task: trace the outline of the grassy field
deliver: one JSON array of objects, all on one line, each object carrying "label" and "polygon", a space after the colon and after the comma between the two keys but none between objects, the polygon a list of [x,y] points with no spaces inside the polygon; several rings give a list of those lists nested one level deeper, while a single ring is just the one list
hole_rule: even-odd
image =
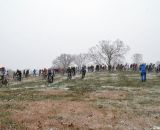
[{"label": "grassy field", "polygon": [[0,88],[0,130],[150,130],[159,129],[160,125],[160,77],[155,74],[147,74],[147,82],[143,83],[140,80],[140,75],[136,73],[116,73],[101,72],[97,73],[87,73],[86,78],[82,81],[79,74],[71,80],[67,80],[65,76],[60,75],[56,76],[53,84],[48,84],[39,77],[34,78],[24,79],[21,83],[17,82],[11,82],[9,86]]}]

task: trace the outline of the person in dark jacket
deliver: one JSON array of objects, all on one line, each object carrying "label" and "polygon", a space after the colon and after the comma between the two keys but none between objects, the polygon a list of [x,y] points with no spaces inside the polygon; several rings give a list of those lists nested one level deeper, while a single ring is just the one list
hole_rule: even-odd
[{"label": "person in dark jacket", "polygon": [[21,81],[22,79],[22,72],[19,70],[18,69],[16,73],[17,81]]},{"label": "person in dark jacket", "polygon": [[82,73],[82,79],[84,79],[86,74],[86,66],[83,66],[81,71]]},{"label": "person in dark jacket", "polygon": [[47,80],[48,78],[48,83],[53,83],[54,78],[55,74],[53,69],[48,69],[48,73]]},{"label": "person in dark jacket", "polygon": [[73,79],[72,78],[72,71],[71,67],[69,67],[67,68],[67,72],[68,76],[67,74],[69,80]]}]

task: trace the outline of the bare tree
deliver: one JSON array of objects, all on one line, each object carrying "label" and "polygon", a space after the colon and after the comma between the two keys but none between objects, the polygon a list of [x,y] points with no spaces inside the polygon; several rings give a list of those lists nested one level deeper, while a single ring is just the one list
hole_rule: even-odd
[{"label": "bare tree", "polygon": [[104,41],[104,40],[99,42],[99,44],[94,47],[90,49],[89,53],[91,54],[92,59],[94,59],[94,61],[97,61],[101,63],[108,64],[106,65],[110,66],[116,61],[118,61],[124,59],[124,55],[126,54],[129,49],[129,47],[128,46],[124,44],[124,42],[118,39],[114,41]]},{"label": "bare tree", "polygon": [[65,68],[63,69],[67,69],[67,68],[71,63],[73,60],[73,56],[69,54],[62,54],[56,58],[53,62],[53,66]]},{"label": "bare tree", "polygon": [[143,62],[143,55],[139,53],[135,53],[135,55],[134,53],[132,57],[133,63],[140,64]]},{"label": "bare tree", "polygon": [[96,64],[103,64],[103,61],[99,53],[99,51],[97,47],[93,47],[89,49],[89,54],[88,52],[89,60],[95,63]]},{"label": "bare tree", "polygon": [[160,65],[160,61],[157,61],[156,64],[156,66],[159,66]]},{"label": "bare tree", "polygon": [[72,56],[74,57],[74,58],[73,62],[77,65],[79,66],[77,67],[81,67],[87,63],[88,59],[88,54],[80,54]]}]

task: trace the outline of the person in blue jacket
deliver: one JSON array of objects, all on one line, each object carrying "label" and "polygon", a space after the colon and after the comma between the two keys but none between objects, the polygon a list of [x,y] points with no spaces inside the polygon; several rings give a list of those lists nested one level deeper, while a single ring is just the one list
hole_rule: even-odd
[{"label": "person in blue jacket", "polygon": [[141,74],[141,78],[142,82],[145,82],[146,80],[146,64],[141,64],[140,69]]}]

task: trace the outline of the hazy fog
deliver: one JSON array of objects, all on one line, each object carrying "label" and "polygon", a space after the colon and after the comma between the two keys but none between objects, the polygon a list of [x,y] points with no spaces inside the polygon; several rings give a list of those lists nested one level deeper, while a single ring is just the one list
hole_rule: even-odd
[{"label": "hazy fog", "polygon": [[142,53],[146,62],[155,62],[160,59],[160,7],[160,0],[0,0],[0,63],[12,69],[21,68],[38,68],[51,66],[52,60],[62,53],[68,53],[75,54],[87,52],[89,48],[95,45],[101,40],[114,40],[118,38],[122,40],[129,45],[131,49],[127,57],[127,61],[131,63],[131,55],[135,53]]}]

